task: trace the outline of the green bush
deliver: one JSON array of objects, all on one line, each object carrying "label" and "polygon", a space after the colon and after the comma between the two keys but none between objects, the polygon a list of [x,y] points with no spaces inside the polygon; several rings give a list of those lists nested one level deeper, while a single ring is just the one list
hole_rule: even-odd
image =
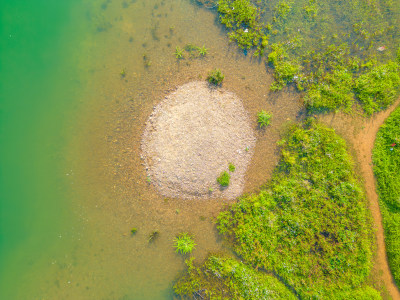
[{"label": "green bush", "polygon": [[353,83],[353,77],[351,72],[344,68],[338,68],[330,73],[326,73],[323,78],[320,79],[318,84],[312,84],[309,89],[308,89],[304,98],[305,103],[308,109],[312,111],[335,110],[342,108],[349,112],[354,102]]},{"label": "green bush", "polygon": [[216,69],[215,69],[210,72],[209,73],[207,79],[208,82],[215,85],[221,85],[224,78],[224,76],[221,71],[222,70]]},{"label": "green bush", "polygon": [[228,167],[230,172],[234,172],[236,168],[234,164],[231,163],[230,162]]},{"label": "green bush", "polygon": [[400,107],[398,107],[385,122],[380,129],[377,135],[373,152],[374,171],[377,181],[379,200],[382,216],[385,235],[385,241],[389,264],[396,283],[400,286],[400,170]]},{"label": "green bush", "polygon": [[331,299],[334,295],[353,291],[360,287],[364,286],[371,269],[373,237],[369,210],[360,184],[353,170],[353,162],[346,150],[346,143],[332,130],[309,120],[303,125],[293,125],[280,143],[282,156],[271,180],[259,194],[244,197],[237,203],[232,205],[229,210],[221,213],[218,218],[218,230],[224,235],[244,261],[256,267],[275,272],[285,282],[294,288],[302,299]]},{"label": "green bush", "polygon": [[217,182],[222,186],[225,187],[229,185],[230,181],[230,174],[227,172],[225,171],[220,174],[221,175],[217,178]]},{"label": "green bush", "polygon": [[180,233],[174,240],[174,247],[176,248],[176,252],[179,253],[184,254],[191,253],[193,249],[195,249],[196,244],[194,242],[192,237],[187,233]]},{"label": "green bush", "polygon": [[262,24],[259,21],[260,17],[260,13],[256,6],[255,6],[248,0],[218,0],[218,11],[220,15],[220,22],[228,28],[230,41],[236,41],[241,49],[248,49],[254,47],[258,47],[258,55],[263,54],[263,49],[268,45],[268,38],[264,33]]},{"label": "green bush", "polygon": [[267,127],[270,123],[270,122],[272,115],[263,110],[259,112],[258,111],[257,117],[257,121],[260,128]]},{"label": "green bush", "polygon": [[263,272],[258,272],[240,262],[230,258],[211,255],[206,260],[204,264],[200,266],[194,266],[192,260],[187,261],[188,269],[187,274],[179,278],[174,287],[175,293],[186,299],[247,299],[251,300],[260,299],[280,299],[285,300],[296,299],[296,297],[276,278]]},{"label": "green bush", "polygon": [[356,81],[355,88],[357,97],[360,101],[364,109],[368,114],[385,109],[394,101],[398,94],[400,83],[400,74],[399,76],[400,69],[398,63],[390,62],[386,64],[375,66],[369,69],[363,74],[358,77]]}]

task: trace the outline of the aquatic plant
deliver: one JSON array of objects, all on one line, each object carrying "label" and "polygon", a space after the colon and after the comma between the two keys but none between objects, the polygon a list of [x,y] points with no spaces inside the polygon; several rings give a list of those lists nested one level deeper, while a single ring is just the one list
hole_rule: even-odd
[{"label": "aquatic plant", "polygon": [[187,233],[180,233],[174,240],[174,246],[176,250],[176,252],[185,255],[183,254],[191,253],[195,248],[196,244],[194,242],[193,238]]},{"label": "aquatic plant", "polygon": [[270,121],[272,117],[272,115],[263,110],[259,112],[258,111],[257,117],[257,121],[260,128],[267,127],[270,123]]},{"label": "aquatic plant", "polygon": [[234,172],[236,168],[234,164],[233,163],[229,163],[229,164],[228,168],[230,172]]},{"label": "aquatic plant", "polygon": [[156,230],[152,232],[151,232],[148,238],[148,242],[150,243],[155,241],[159,236],[159,232],[160,231]]},{"label": "aquatic plant", "polygon": [[239,47],[243,49],[249,49],[256,46],[259,54],[267,44],[268,38],[264,32],[264,28],[263,24],[259,22],[260,16],[260,11],[248,0],[218,0],[218,11],[220,15],[220,22],[225,25],[230,32],[228,33],[230,41],[236,41]]},{"label": "aquatic plant", "polygon": [[367,114],[371,114],[374,112],[382,110],[388,107],[395,99],[397,97],[400,85],[400,68],[398,64],[394,62],[390,62],[369,68],[355,80],[355,89],[357,98],[358,98]]},{"label": "aquatic plant", "polygon": [[122,69],[120,73],[121,78],[125,78],[126,74],[126,73],[125,69]]},{"label": "aquatic plant", "polygon": [[175,57],[178,59],[182,59],[183,57],[184,49],[182,49],[178,46],[176,46],[175,53]]},{"label": "aquatic plant", "polygon": [[207,78],[207,81],[212,84],[217,85],[221,85],[224,78],[224,76],[221,71],[220,69],[215,69],[211,71],[210,71]]},{"label": "aquatic plant", "polygon": [[[350,112],[353,105],[359,103],[368,115],[388,106],[399,93],[400,83],[392,76],[396,72],[384,76],[385,85],[377,81],[373,74],[380,64],[387,68],[394,62],[400,65],[400,49],[397,50],[399,54],[389,52],[389,48],[398,48],[400,38],[391,39],[400,29],[400,24],[397,20],[395,8],[387,1],[379,1],[369,6],[348,2],[340,4],[333,2],[317,2],[313,0],[301,0],[287,1],[283,0],[263,1],[237,0],[218,0],[219,21],[227,28],[230,41],[235,41],[241,49],[256,48],[252,56],[266,56],[266,61],[274,70],[274,82],[270,87],[271,91],[278,91],[292,83],[300,91],[305,91],[304,102],[310,113],[342,110]],[[372,87],[367,85],[368,80],[376,81]],[[386,54],[377,57],[376,51]],[[383,16],[379,11],[386,11],[387,15]],[[332,11],[342,11],[337,16]],[[380,43],[381,47],[375,47],[375,43]]]},{"label": "aquatic plant", "polygon": [[375,145],[373,151],[373,155],[374,173],[376,177],[380,208],[382,216],[385,236],[385,242],[389,265],[394,278],[398,286],[400,285],[400,192],[400,107],[398,107],[389,117],[381,127],[376,137]]},{"label": "aquatic plant", "polygon": [[225,187],[229,185],[230,181],[230,174],[228,172],[224,171],[224,173],[223,171],[217,179],[217,182],[223,187]]},{"label": "aquatic plant", "polygon": [[208,49],[205,48],[205,45],[201,46],[203,47],[197,47],[198,52],[200,56],[206,56],[208,52]]}]

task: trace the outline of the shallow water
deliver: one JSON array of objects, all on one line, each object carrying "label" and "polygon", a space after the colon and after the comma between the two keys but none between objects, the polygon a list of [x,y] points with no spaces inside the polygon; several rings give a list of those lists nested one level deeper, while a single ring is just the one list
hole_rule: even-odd
[{"label": "shallow water", "polygon": [[[193,80],[205,79],[209,70],[219,67],[225,75],[224,88],[234,92],[242,99],[255,127],[257,111],[264,109],[273,113],[272,127],[265,131],[257,131],[257,143],[252,163],[247,173],[246,192],[252,192],[268,179],[277,160],[276,144],[282,124],[299,116],[301,105],[296,94],[288,92],[271,95],[267,92],[272,78],[261,61],[247,57],[228,41],[224,29],[217,24],[215,12],[198,6],[188,0],[160,1],[81,0],[48,2],[44,0],[26,0],[1,4],[1,120],[1,178],[0,299],[172,299],[172,281],[184,268],[184,259],[174,252],[172,239],[179,233],[185,231],[194,234],[197,246],[193,254],[200,261],[208,252],[227,251],[216,232],[214,220],[220,209],[229,201],[225,199],[201,200],[163,199],[147,181],[139,150],[144,124],[155,105],[177,86]],[[174,55],[175,46],[183,47],[190,43],[208,48],[210,53],[204,58],[188,58],[177,61]],[[156,230],[161,233],[153,243],[148,242],[149,233]],[[130,236],[131,227],[139,229],[136,235]]]}]

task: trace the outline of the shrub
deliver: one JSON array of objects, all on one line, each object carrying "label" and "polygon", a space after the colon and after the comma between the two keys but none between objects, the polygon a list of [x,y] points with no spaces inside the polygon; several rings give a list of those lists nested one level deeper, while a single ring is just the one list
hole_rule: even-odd
[{"label": "shrub", "polygon": [[217,178],[217,182],[222,186],[225,187],[229,185],[230,181],[230,174],[227,172],[225,171],[220,174],[221,175]]},{"label": "shrub", "polygon": [[236,168],[234,164],[231,163],[230,162],[228,167],[230,172],[234,172]]},{"label": "shrub", "polygon": [[215,70],[210,71],[207,78],[207,81],[212,84],[217,85],[221,85],[224,78],[224,76],[221,71],[222,70],[217,69],[213,69]]},{"label": "shrub", "polygon": [[393,103],[397,95],[400,84],[400,77],[399,73],[400,69],[398,63],[390,62],[387,64],[381,65],[370,68],[356,80],[355,88],[357,97],[360,101],[365,111],[369,114],[384,109]]},{"label": "shrub", "polygon": [[192,237],[187,233],[180,233],[174,240],[174,247],[176,248],[176,252],[179,253],[184,254],[191,253],[193,249],[195,249],[196,244],[194,242]]},{"label": "shrub", "polygon": [[257,121],[260,128],[267,127],[270,123],[270,122],[272,115],[263,110],[257,114]]}]

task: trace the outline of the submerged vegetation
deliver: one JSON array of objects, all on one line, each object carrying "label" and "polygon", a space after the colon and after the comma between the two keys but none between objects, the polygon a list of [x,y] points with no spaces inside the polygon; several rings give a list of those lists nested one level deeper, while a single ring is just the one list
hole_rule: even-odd
[{"label": "submerged vegetation", "polygon": [[219,85],[221,85],[224,78],[224,76],[222,73],[220,69],[215,69],[211,71],[210,71],[208,75],[207,80],[210,84]]},{"label": "submerged vegetation", "polygon": [[385,240],[388,259],[391,270],[397,285],[400,285],[400,171],[400,107],[398,107],[390,116],[378,132],[373,153],[374,172],[377,180],[379,200],[383,222],[385,236]]},{"label": "submerged vegetation", "polygon": [[400,7],[390,0],[380,0],[369,3],[350,1],[346,2],[303,0],[296,0],[288,2],[283,0],[263,1],[237,0],[217,0],[217,4],[220,22],[227,28],[230,41],[235,41],[241,49],[254,49],[253,56],[265,56],[266,63],[273,67],[275,81],[270,87],[272,91],[280,90],[290,83],[304,93],[304,102],[309,112],[318,112],[342,110],[349,112],[352,106],[358,102],[368,115],[385,108],[392,103],[399,91],[400,83],[400,38],[398,34],[400,30]]},{"label": "submerged vegetation", "polygon": [[204,57],[207,55],[208,51],[204,44],[202,47],[200,47],[195,45],[188,43],[190,44],[186,44],[183,49],[178,46],[175,49],[175,50],[174,54],[177,59],[182,59],[186,56],[184,56],[185,50],[187,54],[188,53],[190,58],[200,57]]},{"label": "submerged vegetation", "polygon": [[192,260],[186,261],[188,268],[187,275],[181,278],[174,286],[174,291],[179,295],[185,299],[280,299],[284,300],[296,299],[296,297],[275,277],[262,272],[258,272],[246,265],[231,258],[212,255],[211,254],[202,266],[195,266]]}]

